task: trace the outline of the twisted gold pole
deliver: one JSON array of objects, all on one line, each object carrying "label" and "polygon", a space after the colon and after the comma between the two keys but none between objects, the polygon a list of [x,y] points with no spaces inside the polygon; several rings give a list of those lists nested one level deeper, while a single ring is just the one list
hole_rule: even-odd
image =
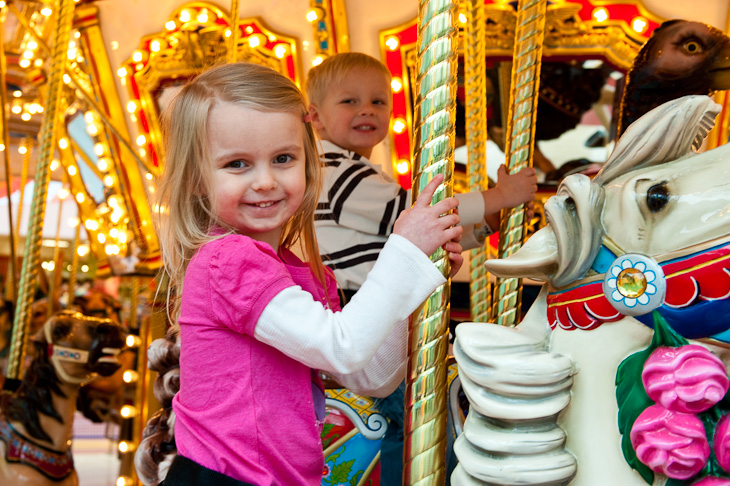
[{"label": "twisted gold pole", "polygon": [[[446,358],[448,342],[449,301],[450,289],[449,282],[439,288],[414,312],[409,333],[409,359],[406,379],[404,457],[405,461],[403,485],[443,485],[445,481],[446,425]],[[444,174],[444,182],[434,196],[434,202],[452,196],[453,154],[453,134],[457,64],[457,57],[455,53],[457,31],[455,25],[456,8],[453,2],[445,0],[421,0],[419,7],[418,74],[414,116],[414,138],[413,199],[417,198],[420,191],[436,174]],[[450,270],[450,263],[445,252],[441,248],[430,257],[442,273],[448,277]]]},{"label": "twisted gold pole", "polygon": [[78,248],[80,241],[81,222],[79,222],[76,226],[74,241],[72,246],[73,250],[71,266],[68,285],[68,302],[72,303],[75,297],[75,289],[77,281],[77,276],[79,259]]},{"label": "twisted gold pole", "polygon": [[72,24],[74,5],[74,0],[59,0],[57,4],[57,21],[54,33],[54,42],[49,73],[47,105],[41,128],[40,146],[34,182],[34,191],[31,203],[27,238],[25,244],[23,262],[19,285],[8,363],[6,387],[15,387],[23,375],[23,363],[25,355],[25,346],[31,315],[29,311],[33,295],[35,291],[36,274],[40,257],[41,238],[43,229],[48,184],[50,175],[49,167],[54,153],[56,131],[54,125],[59,116],[63,84],[61,79],[65,69],[65,60]]},{"label": "twisted gold pole", "polygon": [[[546,0],[519,0],[514,48],[508,123],[506,144],[507,168],[510,173],[515,173],[526,167],[531,166],[534,147],[534,130],[538,100],[539,80],[546,12]],[[496,285],[495,306],[494,313],[498,324],[512,326],[518,323],[520,314],[522,285],[520,279],[498,278]],[[501,219],[499,257],[504,259],[517,251],[524,241],[526,205],[521,205],[515,208],[504,211]]]},{"label": "twisted gold pole", "polygon": [[228,53],[228,63],[235,63],[237,60],[237,47],[239,35],[239,4],[238,0],[231,0],[230,24],[231,26],[231,44]]},{"label": "twisted gold pole", "polygon": [[[487,189],[485,146],[487,138],[486,116],[487,112],[486,99],[486,76],[484,62],[486,49],[485,42],[485,17],[483,0],[466,0],[466,34],[464,40],[464,69],[466,100],[466,132],[468,153],[467,176],[470,191],[482,191]],[[485,322],[489,320],[491,301],[491,290],[487,272],[484,266],[487,255],[488,242],[483,246],[470,251],[470,298],[471,320],[478,322]]]}]

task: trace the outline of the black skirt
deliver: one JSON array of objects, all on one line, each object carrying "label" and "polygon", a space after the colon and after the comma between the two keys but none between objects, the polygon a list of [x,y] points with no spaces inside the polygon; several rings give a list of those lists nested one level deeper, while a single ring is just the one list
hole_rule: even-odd
[{"label": "black skirt", "polygon": [[236,480],[225,475],[207,468],[191,460],[180,455],[176,455],[173,461],[166,477],[158,486],[256,486],[249,483]]}]

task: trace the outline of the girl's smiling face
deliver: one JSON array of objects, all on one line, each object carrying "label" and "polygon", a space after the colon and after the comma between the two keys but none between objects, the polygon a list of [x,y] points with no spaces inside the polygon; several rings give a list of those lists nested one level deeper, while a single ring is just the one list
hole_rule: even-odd
[{"label": "girl's smiling face", "polygon": [[236,232],[267,243],[277,251],[283,227],[298,210],[304,197],[306,184],[305,169],[304,129],[302,118],[291,112],[262,112],[234,103],[222,102],[215,105],[210,112],[208,126],[209,152],[213,170],[212,187],[214,194],[214,212],[219,222],[233,228]]}]

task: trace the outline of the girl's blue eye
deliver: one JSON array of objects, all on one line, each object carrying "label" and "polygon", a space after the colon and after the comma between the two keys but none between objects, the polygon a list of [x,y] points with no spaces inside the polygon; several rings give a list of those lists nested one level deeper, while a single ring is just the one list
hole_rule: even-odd
[{"label": "girl's blue eye", "polygon": [[292,157],[289,155],[283,154],[275,157],[274,162],[278,164],[283,164],[288,162],[292,160]]},{"label": "girl's blue eye", "polygon": [[225,166],[229,168],[236,169],[243,168],[245,165],[243,161],[241,160],[235,160],[228,162]]}]

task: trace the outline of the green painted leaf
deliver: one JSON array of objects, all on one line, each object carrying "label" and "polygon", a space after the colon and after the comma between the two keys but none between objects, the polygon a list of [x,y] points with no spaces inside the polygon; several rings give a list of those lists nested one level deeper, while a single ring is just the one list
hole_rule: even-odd
[{"label": "green painted leaf", "polygon": [[647,395],[641,379],[644,363],[655,349],[662,346],[676,347],[688,344],[687,340],[677,334],[656,311],[653,312],[655,333],[650,344],[645,350],[635,353],[622,361],[617,370],[616,381],[616,396],[619,410],[618,419],[619,430],[622,435],[621,448],[624,456],[629,466],[636,470],[649,485],[653,483],[654,475],[650,468],[639,461],[631,443],[630,434],[634,422],[643,411],[654,403]]},{"label": "green painted leaf", "polygon": [[330,478],[330,482],[334,484],[341,484],[349,482],[348,478],[349,478],[355,459],[349,461],[338,464],[333,467],[332,472]]}]

